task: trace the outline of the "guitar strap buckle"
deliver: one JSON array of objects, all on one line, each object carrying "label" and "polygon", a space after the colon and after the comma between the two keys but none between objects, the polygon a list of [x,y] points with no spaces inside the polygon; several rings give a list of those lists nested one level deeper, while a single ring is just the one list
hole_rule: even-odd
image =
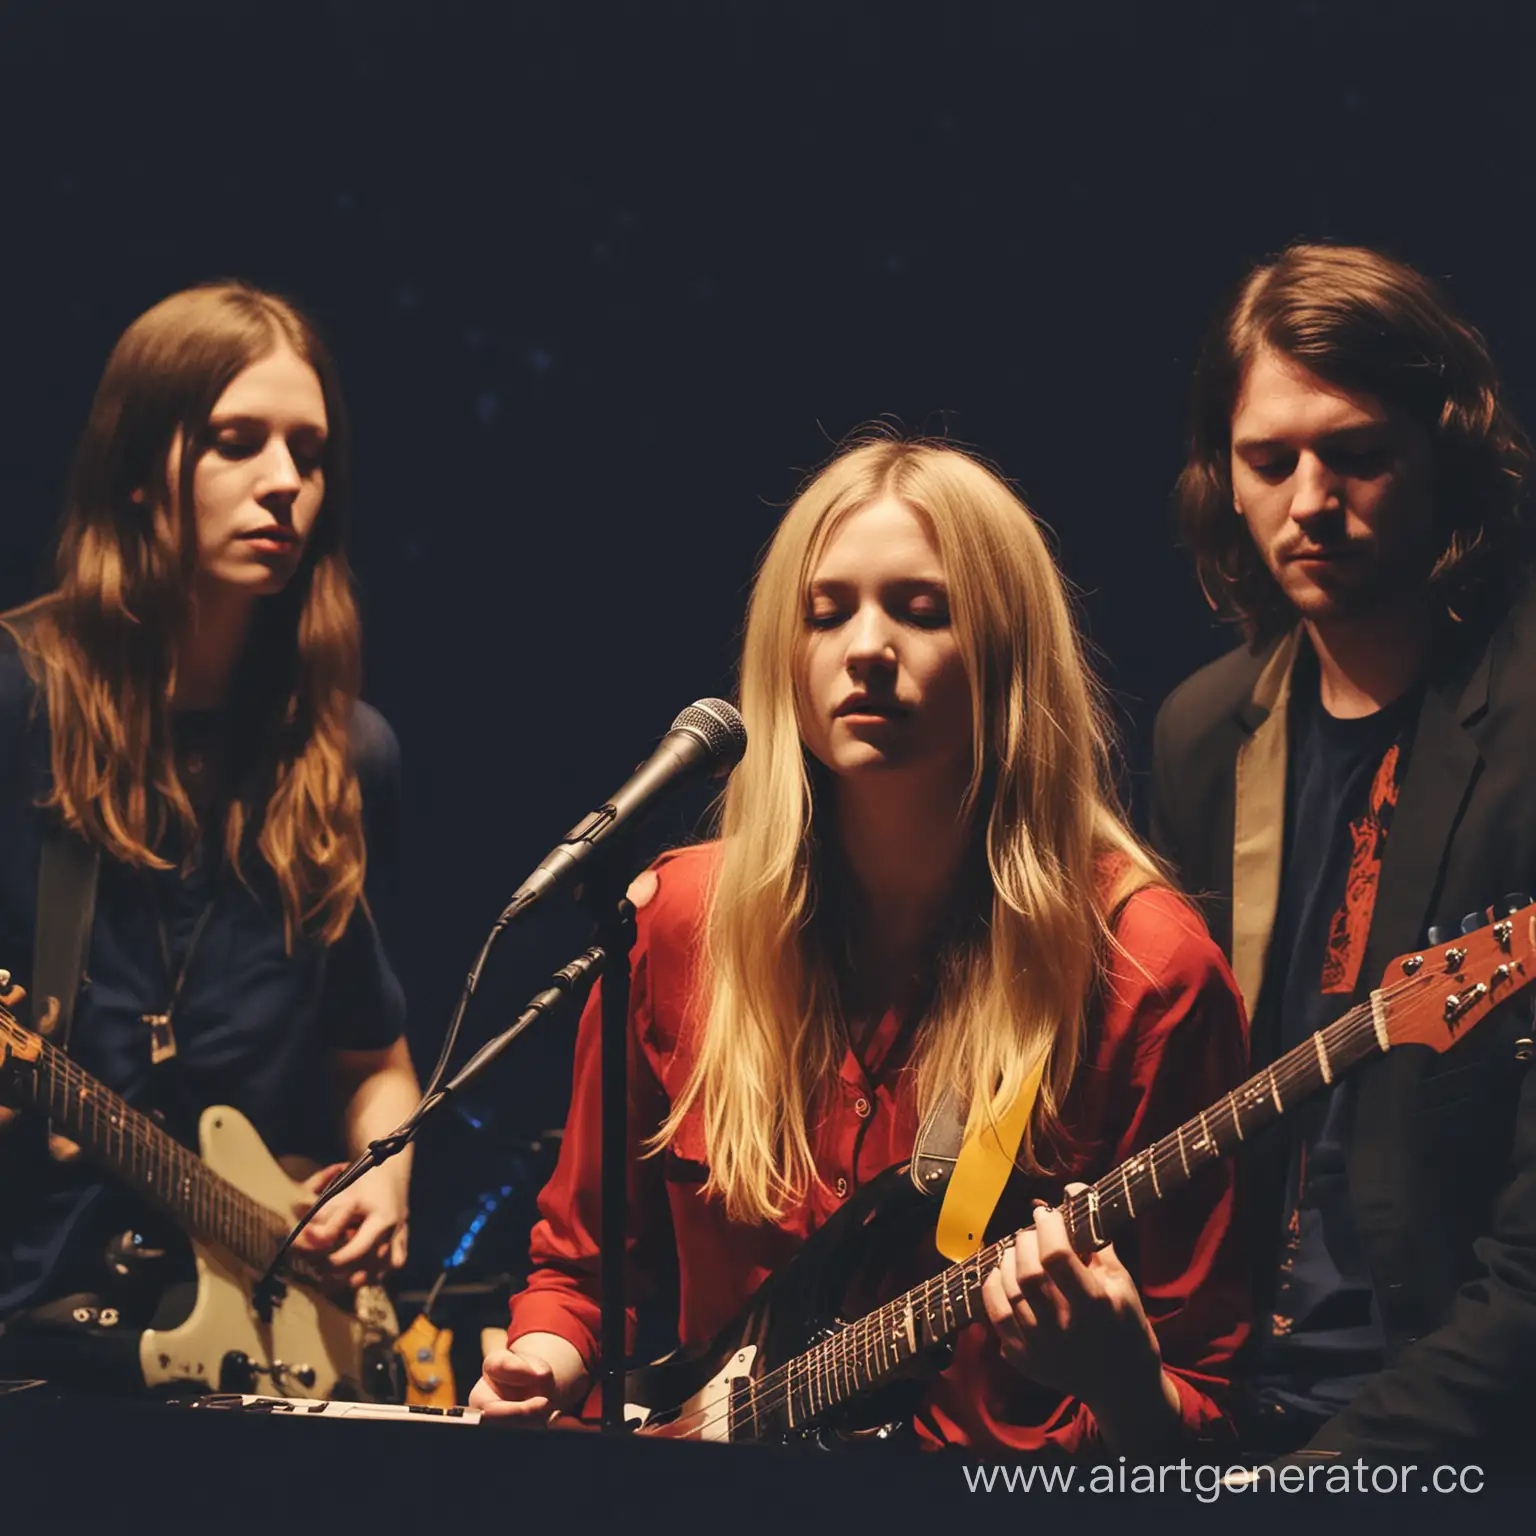
[{"label": "guitar strap buckle", "polygon": [[176,1058],[177,1050],[170,1013],[142,1015],[142,1020],[150,1029],[151,1059],[152,1066]]},{"label": "guitar strap buckle", "polygon": [[950,1086],[935,1103],[919,1130],[914,1146],[910,1174],[914,1184],[925,1195],[936,1197],[943,1194],[954,1171],[965,1129],[965,1109],[960,1095]]}]

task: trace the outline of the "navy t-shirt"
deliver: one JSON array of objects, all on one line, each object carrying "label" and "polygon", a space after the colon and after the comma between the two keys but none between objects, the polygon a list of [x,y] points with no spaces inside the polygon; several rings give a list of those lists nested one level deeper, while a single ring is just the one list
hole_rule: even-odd
[{"label": "navy t-shirt", "polygon": [[[1372,715],[1353,719],[1334,718],[1321,706],[1316,659],[1304,646],[1293,677],[1283,878],[1267,970],[1265,1009],[1278,1008],[1277,1048],[1282,1054],[1347,1012],[1358,983],[1375,904],[1381,861],[1405,766],[1409,729],[1422,694],[1417,688]],[[1291,1149],[1273,1311],[1261,1323],[1258,1362],[1252,1385],[1260,1411],[1270,1420],[1297,1425],[1299,1439],[1344,1407],[1383,1362],[1384,1334],[1349,1194],[1344,1153],[1344,1130],[1351,1087],[1348,1080],[1298,1106],[1289,1119]]]},{"label": "navy t-shirt", "polygon": [[[68,1049],[84,1068],[137,1107],[161,1111],[168,1131],[194,1145],[198,1112],[209,1104],[231,1104],[250,1120],[273,1154],[328,1160],[342,1156],[341,1115],[331,1080],[329,1050],[386,1048],[402,1034],[405,1016],[404,996],[383,948],[378,923],[389,898],[399,791],[399,752],[393,732],[377,711],[359,703],[352,725],[352,752],[365,806],[368,910],[359,902],[343,936],[330,948],[300,938],[287,954],[276,880],[260,855],[246,856],[240,880],[212,846],[197,870],[150,872],[103,857],[84,984],[78,995]],[[0,1134],[0,1316],[59,1294],[99,1288],[108,1281],[100,1258],[104,1239],[145,1219],[136,1197],[107,1179],[85,1157],[63,1165],[48,1156],[43,1118],[28,1113]],[[0,967],[30,986],[39,862],[45,813],[37,805],[49,783],[46,715],[12,638],[0,628]],[[191,956],[174,1013],[175,1058],[151,1066],[151,1032],[143,1016],[165,1012],[177,971],[205,906],[209,912]],[[220,733],[218,715],[191,714],[176,723],[192,744]]]}]

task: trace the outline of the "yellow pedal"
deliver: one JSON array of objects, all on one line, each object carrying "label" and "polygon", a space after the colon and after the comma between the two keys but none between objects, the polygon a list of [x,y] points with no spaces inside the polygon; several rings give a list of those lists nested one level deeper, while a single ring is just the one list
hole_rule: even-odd
[{"label": "yellow pedal", "polygon": [[432,1323],[425,1313],[420,1313],[396,1340],[393,1347],[401,1357],[405,1368],[407,1406],[451,1407],[456,1403],[455,1388],[450,1356],[453,1333]]}]

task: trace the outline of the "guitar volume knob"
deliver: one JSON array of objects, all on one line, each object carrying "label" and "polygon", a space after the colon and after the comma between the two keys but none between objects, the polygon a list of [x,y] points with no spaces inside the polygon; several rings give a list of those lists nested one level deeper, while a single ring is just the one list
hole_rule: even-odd
[{"label": "guitar volume knob", "polygon": [[244,1351],[229,1351],[222,1358],[219,1385],[220,1392],[247,1395],[255,1391],[257,1368]]}]

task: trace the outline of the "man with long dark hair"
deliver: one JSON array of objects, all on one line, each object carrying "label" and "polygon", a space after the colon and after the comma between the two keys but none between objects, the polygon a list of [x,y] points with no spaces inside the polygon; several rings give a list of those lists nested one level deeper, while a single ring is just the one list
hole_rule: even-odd
[{"label": "man with long dark hair", "polygon": [[[1159,712],[1155,738],[1153,840],[1207,907],[1252,1013],[1256,1067],[1302,1042],[1380,986],[1387,962],[1516,892],[1536,890],[1536,605],[1521,568],[1519,508],[1529,456],[1482,341],[1421,274],[1373,250],[1298,244],[1251,272],[1208,339],[1195,372],[1191,450],[1177,490],[1182,529],[1212,607],[1241,626],[1246,643],[1180,685]],[[1530,1001],[1515,1001],[1446,1053],[1393,1049],[1286,1118],[1247,1153],[1248,1217],[1261,1247],[1255,1333],[1248,1371],[1247,1435],[1258,1451],[1310,1450],[1399,1458],[1484,1454],[1530,1412],[1536,1392],[1536,1073],[1530,1073]]]}]

